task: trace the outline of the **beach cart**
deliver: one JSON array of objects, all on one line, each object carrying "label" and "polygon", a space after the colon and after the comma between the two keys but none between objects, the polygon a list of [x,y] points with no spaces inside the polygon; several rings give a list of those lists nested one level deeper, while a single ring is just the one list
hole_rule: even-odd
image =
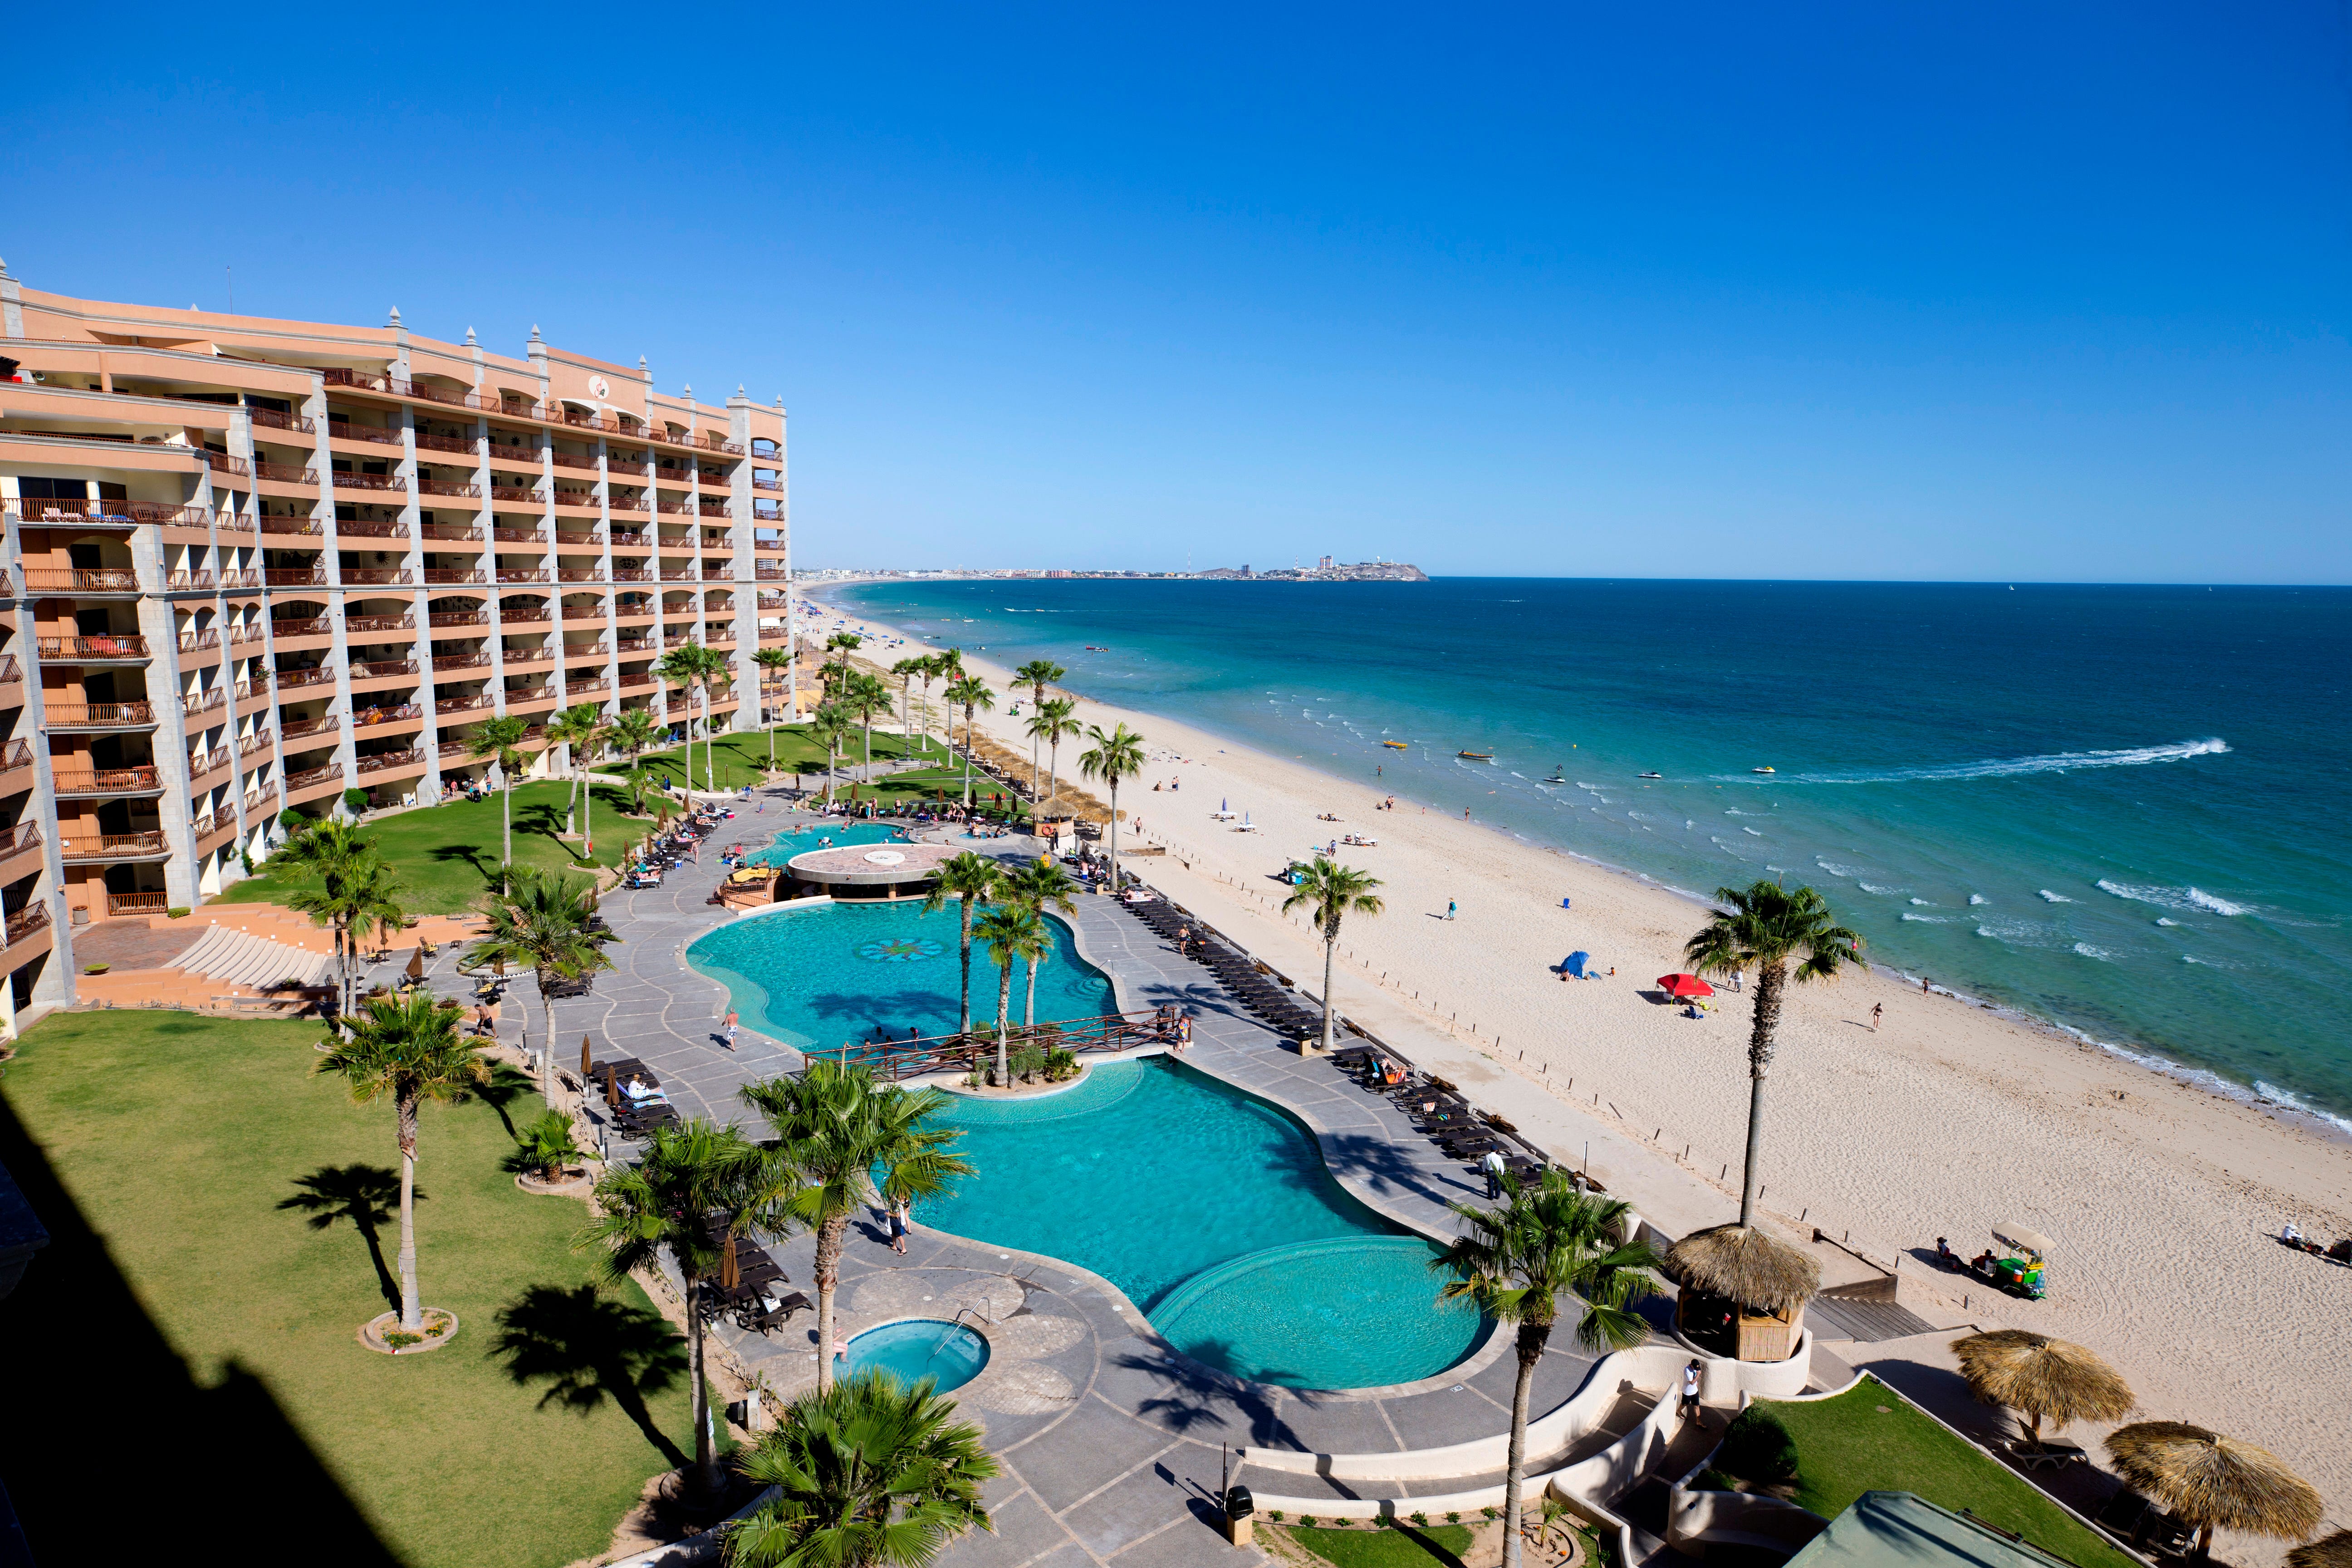
[{"label": "beach cart", "polygon": [[2007,1254],[1982,1258],[1977,1271],[2001,1290],[2031,1300],[2042,1300],[2045,1294],[2044,1271],[2046,1261],[2053,1249],[2052,1243],[2039,1233],[2027,1227],[2003,1222],[1993,1228],[1994,1241]]}]

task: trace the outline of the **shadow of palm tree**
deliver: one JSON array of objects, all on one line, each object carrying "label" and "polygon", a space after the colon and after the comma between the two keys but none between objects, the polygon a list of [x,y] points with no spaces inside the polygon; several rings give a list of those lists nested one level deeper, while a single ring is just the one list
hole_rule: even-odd
[{"label": "shadow of palm tree", "polygon": [[531,1078],[510,1064],[494,1063],[489,1081],[472,1087],[471,1094],[491,1106],[510,1138],[517,1136],[517,1131],[508,1109],[516,1100],[539,1093],[539,1086]]},{"label": "shadow of palm tree", "polygon": [[462,843],[448,843],[433,847],[428,852],[433,860],[445,863],[462,860],[470,866],[482,879],[485,888],[495,887],[499,879],[499,862],[488,857],[477,846]]},{"label": "shadow of palm tree", "polygon": [[607,1298],[593,1284],[571,1288],[535,1285],[497,1313],[499,1331],[488,1353],[506,1359],[508,1374],[520,1386],[544,1380],[549,1385],[539,1401],[541,1409],[552,1405],[587,1415],[611,1399],[674,1468],[688,1464],[688,1458],[654,1422],[645,1401],[682,1383],[688,1368],[686,1350],[671,1325],[656,1312]]},{"label": "shadow of palm tree", "polygon": [[[278,1210],[307,1214],[309,1228],[324,1232],[341,1222],[350,1222],[364,1239],[383,1300],[395,1310],[400,1304],[400,1289],[382,1251],[379,1227],[397,1215],[400,1180],[397,1172],[383,1166],[355,1163],[342,1166],[324,1166],[294,1181],[298,1192],[277,1204]],[[427,1195],[420,1186],[412,1193],[413,1202],[423,1202]]]},{"label": "shadow of palm tree", "polygon": [[[1225,1432],[1252,1447],[1300,1447],[1295,1434],[1263,1392],[1263,1385],[1236,1377],[1200,1360],[1139,1339],[1145,1349],[1113,1355],[1113,1365],[1150,1374],[1160,1383],[1161,1392],[1138,1402],[1138,1415],[1183,1436]],[[1194,1352],[1202,1358],[1232,1359],[1234,1346],[1210,1340],[1194,1345]]]}]

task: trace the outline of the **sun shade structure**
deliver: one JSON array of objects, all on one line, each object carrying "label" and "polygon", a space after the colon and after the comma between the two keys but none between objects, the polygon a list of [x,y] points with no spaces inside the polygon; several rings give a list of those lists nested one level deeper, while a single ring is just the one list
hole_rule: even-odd
[{"label": "sun shade structure", "polygon": [[2027,1331],[2006,1330],[1978,1333],[1955,1341],[1950,1347],[1959,1361],[1962,1374],[1978,1398],[2015,1411],[2026,1419],[2031,1439],[2038,1447],[2044,1420],[2062,1429],[2077,1419],[2115,1420],[2130,1412],[2137,1399],[2124,1379],[2100,1357],[2085,1348]]},{"label": "sun shade structure", "polygon": [[1677,1000],[1709,996],[1715,994],[1712,985],[1696,975],[1685,973],[1677,973],[1659,977],[1657,984],[1667,995]]},{"label": "sun shade structure", "polygon": [[1665,1271],[1682,1286],[1676,1307],[1676,1326],[1687,1341],[1708,1352],[1750,1362],[1779,1362],[1796,1354],[1801,1341],[1804,1306],[1820,1289],[1820,1269],[1813,1258],[1755,1228],[1732,1224],[1693,1232],[1665,1252]]},{"label": "sun shade structure", "polygon": [[2022,1251],[2045,1258],[2056,1251],[2053,1243],[2033,1229],[2006,1222],[1994,1226],[1992,1233],[1996,1240]]},{"label": "sun shade structure", "polygon": [[2289,1568],[2352,1568],[2352,1531],[2338,1531],[2315,1542],[2298,1547],[2288,1552],[2286,1560]]},{"label": "sun shade structure", "polygon": [[2063,1568],[2062,1561],[1969,1517],[1954,1513],[1906,1491],[1874,1490],[1864,1493],[1790,1560],[1787,1568]]},{"label": "sun shade structure", "polygon": [[2105,1443],[2119,1475],[2129,1485],[2150,1497],[2178,1519],[2199,1529],[2200,1555],[2209,1552],[2212,1534],[2217,1528],[2291,1540],[2305,1538],[2321,1524],[2324,1506],[2317,1491],[2267,1450],[2185,1423],[2160,1421],[2121,1426]]}]

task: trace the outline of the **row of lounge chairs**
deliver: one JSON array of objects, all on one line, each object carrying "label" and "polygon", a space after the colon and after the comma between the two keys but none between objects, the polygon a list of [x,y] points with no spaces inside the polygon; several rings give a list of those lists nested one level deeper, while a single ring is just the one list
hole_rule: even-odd
[{"label": "row of lounge chairs", "polygon": [[1279,1034],[1294,1038],[1319,1037],[1322,1025],[1321,1009],[1308,1005],[1297,992],[1278,983],[1263,966],[1164,900],[1155,899],[1146,901],[1123,903],[1123,907],[1155,932],[1172,942],[1189,926],[1191,934],[1188,954],[1209,969],[1234,999]]},{"label": "row of lounge chairs", "polygon": [[1360,1045],[1334,1050],[1330,1060],[1363,1090],[1388,1100],[1423,1135],[1435,1143],[1447,1157],[1480,1165],[1490,1152],[1500,1152],[1507,1170],[1526,1180],[1540,1173],[1544,1164],[1509,1139],[1462,1095],[1451,1081],[1416,1070],[1391,1053],[1375,1047]]}]

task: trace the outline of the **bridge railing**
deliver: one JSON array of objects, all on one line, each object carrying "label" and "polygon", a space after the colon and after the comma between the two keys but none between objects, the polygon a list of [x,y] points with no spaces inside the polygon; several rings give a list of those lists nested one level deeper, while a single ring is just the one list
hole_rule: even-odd
[{"label": "bridge railing", "polygon": [[[811,1053],[869,1066],[877,1076],[898,1079],[947,1071],[967,1071],[992,1058],[998,1041],[992,1026],[976,1027],[969,1034],[953,1034],[887,1042],[845,1043],[831,1051]],[[1013,1049],[1035,1045],[1083,1054],[1123,1051],[1174,1039],[1177,1015],[1171,1010],[1158,1009],[1042,1023],[1031,1030],[1014,1023],[1006,1037]]]}]

